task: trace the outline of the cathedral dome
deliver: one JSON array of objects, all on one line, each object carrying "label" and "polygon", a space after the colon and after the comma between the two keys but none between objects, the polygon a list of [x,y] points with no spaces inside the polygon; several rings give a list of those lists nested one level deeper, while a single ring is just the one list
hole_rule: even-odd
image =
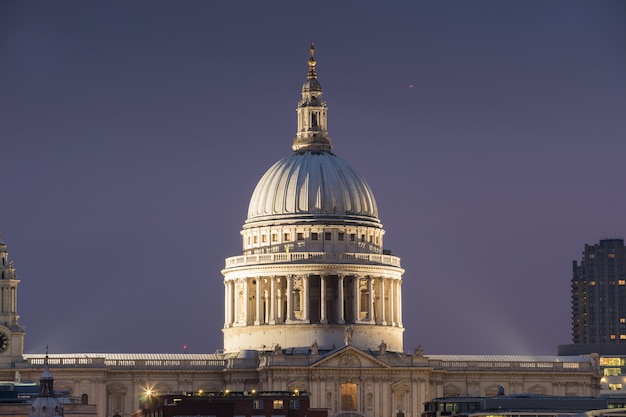
[{"label": "cathedral dome", "polygon": [[263,176],[255,188],[249,206],[245,229],[263,225],[290,224],[320,222],[335,224],[350,224],[381,228],[376,202],[371,189],[365,180],[348,162],[331,152],[332,146],[327,130],[327,105],[321,99],[322,91],[315,69],[314,47],[311,43],[308,74],[302,88],[302,98],[298,104],[298,130],[292,146],[294,153],[276,162]]},{"label": "cathedral dome", "polygon": [[266,172],[256,186],[250,202],[246,224],[264,221],[324,220],[351,221],[374,223],[379,223],[377,205],[371,189],[362,176],[345,160],[330,152],[305,150],[297,152],[278,161]]}]

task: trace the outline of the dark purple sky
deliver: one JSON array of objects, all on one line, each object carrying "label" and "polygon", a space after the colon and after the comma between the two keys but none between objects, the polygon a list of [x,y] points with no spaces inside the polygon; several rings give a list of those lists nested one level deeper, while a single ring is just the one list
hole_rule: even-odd
[{"label": "dark purple sky", "polygon": [[186,343],[190,353],[208,353],[222,347],[223,291],[221,271],[226,257],[242,254],[240,234],[253,188],[266,169],[289,152],[296,128],[296,106],[306,74],[309,42],[316,41],[319,76],[329,108],[329,132],[336,152],[357,168],[373,188],[386,232],[384,246],[402,258],[405,270],[403,292],[405,351],[421,343],[426,353],[555,354],[558,344],[570,343],[570,263],[579,257],[585,243],[626,235],[626,3],[617,1],[430,2],[388,6],[358,2],[213,2],[197,1],[39,2],[5,1],[0,2],[0,226],[20,276],[19,311],[27,329],[26,352],[43,352],[48,343],[52,352],[180,352]]}]

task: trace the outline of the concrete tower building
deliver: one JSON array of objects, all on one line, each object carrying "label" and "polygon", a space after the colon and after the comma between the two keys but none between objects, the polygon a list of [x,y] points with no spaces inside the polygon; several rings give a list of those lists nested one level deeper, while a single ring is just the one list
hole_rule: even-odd
[{"label": "concrete tower building", "polygon": [[275,163],[262,177],[253,192],[243,230],[243,255],[226,259],[224,274],[225,296],[224,348],[227,353],[247,349],[263,351],[278,348],[307,348],[315,344],[322,350],[330,350],[348,343],[360,349],[377,349],[384,342],[390,351],[403,352],[402,340],[401,287],[403,270],[400,266],[400,259],[383,250],[384,231],[380,222],[375,198],[367,182],[350,164],[333,153],[327,130],[327,105],[322,99],[322,87],[317,78],[313,44],[311,44],[308,75],[302,87],[302,97],[297,106],[297,131],[292,147],[293,153]]},{"label": "concrete tower building", "polygon": [[626,251],[623,239],[603,239],[597,244],[585,246],[581,262],[573,261],[572,292],[572,336],[574,344],[589,344],[626,343]]}]

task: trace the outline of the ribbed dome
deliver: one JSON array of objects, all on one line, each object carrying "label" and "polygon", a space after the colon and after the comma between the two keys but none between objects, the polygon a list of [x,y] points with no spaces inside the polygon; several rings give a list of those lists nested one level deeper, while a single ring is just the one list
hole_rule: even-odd
[{"label": "ribbed dome", "polygon": [[302,90],[304,92],[319,92],[323,91],[321,85],[317,79],[313,78],[314,79],[309,79],[303,83]]},{"label": "ribbed dome", "polygon": [[373,194],[369,186],[360,174],[346,161],[330,152],[320,152],[306,151],[295,153],[278,161],[266,172],[256,186],[250,202],[246,224],[261,221],[300,220],[309,221],[318,219],[325,220],[365,221],[369,223],[379,223],[377,205]]}]

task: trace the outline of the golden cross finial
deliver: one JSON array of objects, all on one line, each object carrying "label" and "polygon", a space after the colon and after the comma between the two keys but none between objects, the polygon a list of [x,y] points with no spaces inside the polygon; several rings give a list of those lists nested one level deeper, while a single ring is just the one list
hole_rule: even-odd
[{"label": "golden cross finial", "polygon": [[310,57],[308,61],[309,68],[308,75],[307,79],[312,79],[316,78],[316,73],[315,68],[316,62],[314,56],[315,49],[314,44],[315,43],[311,42],[309,51],[310,53]]}]

